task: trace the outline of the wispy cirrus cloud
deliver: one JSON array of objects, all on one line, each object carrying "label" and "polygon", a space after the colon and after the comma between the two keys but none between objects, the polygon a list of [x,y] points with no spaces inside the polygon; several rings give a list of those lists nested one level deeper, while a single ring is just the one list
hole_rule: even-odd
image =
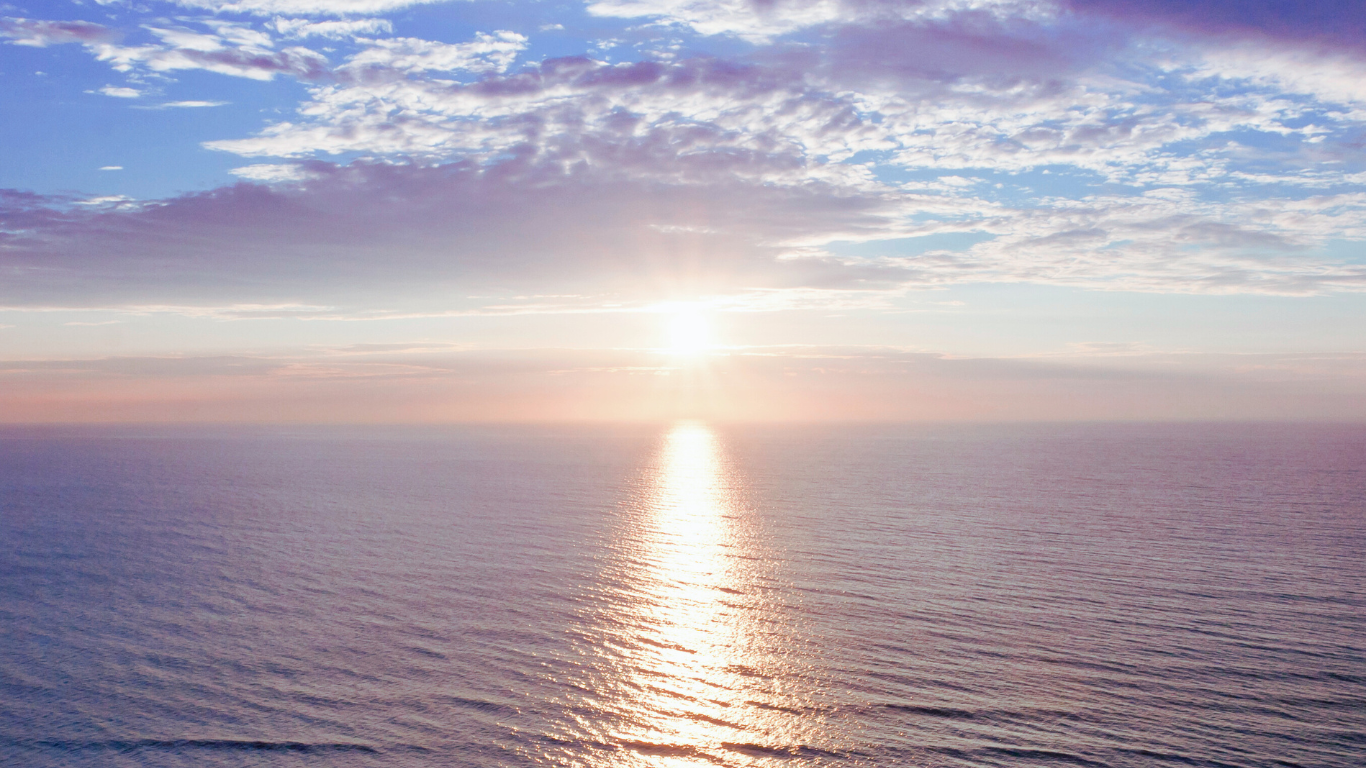
[{"label": "wispy cirrus cloud", "polygon": [[178,109],[191,109],[206,108],[222,106],[229,104],[229,102],[221,101],[186,100],[161,103],[157,108]]},{"label": "wispy cirrus cloud", "polygon": [[251,14],[262,16],[285,15],[308,16],[336,16],[381,14],[424,4],[448,2],[452,0],[172,0],[183,7],[213,11],[218,13]]},{"label": "wispy cirrus cloud", "polygon": [[18,18],[0,18],[0,36],[7,38],[11,44],[32,47],[45,47],[52,45],[72,43],[88,44],[107,43],[119,38],[118,32],[99,24],[83,21],[55,21]]},{"label": "wispy cirrus cloud", "polygon": [[1252,37],[1349,48],[1366,53],[1366,7],[1352,0],[1067,0],[1064,7],[1079,13],[1110,19],[1129,25],[1157,25],[1160,31],[1173,30],[1196,36]]},{"label": "wispy cirrus cloud", "polygon": [[[221,74],[258,80],[268,80],[283,74],[307,80],[319,78],[330,70],[326,57],[308,48],[296,46],[276,50],[270,35],[246,25],[210,20],[201,22],[209,31],[197,30],[186,26],[148,25],[144,28],[156,39],[143,45],[123,45],[116,42],[125,36],[107,27],[87,22],[54,22],[23,19],[0,19],[0,36],[9,37],[13,44],[41,47],[71,43],[84,45],[99,61],[108,63],[116,71],[129,73],[142,71],[160,73],[188,70],[205,70]],[[134,89],[109,86],[125,96]]]},{"label": "wispy cirrus cloud", "polygon": [[321,78],[329,69],[327,59],[313,50],[297,46],[276,50],[268,36],[253,29],[234,24],[215,24],[213,30],[207,33],[183,27],[147,27],[159,42],[140,46],[122,46],[104,43],[91,46],[97,59],[109,63],[116,71],[129,72],[144,69],[154,72],[170,72],[180,70],[205,70],[221,74],[258,80],[269,80],[281,74],[307,80]]}]

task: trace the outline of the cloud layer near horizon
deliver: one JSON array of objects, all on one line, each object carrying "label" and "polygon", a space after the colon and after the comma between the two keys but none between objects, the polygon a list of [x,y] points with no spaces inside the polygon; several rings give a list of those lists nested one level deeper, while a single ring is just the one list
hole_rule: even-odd
[{"label": "cloud layer near horizon", "polygon": [[450,351],[417,343],[389,349],[347,348],[297,356],[116,357],[78,360],[17,360],[0,363],[0,409],[10,422],[84,421],[88,422],[411,423],[590,421],[640,422],[671,418],[702,418],[727,421],[835,422],[1169,420],[1366,420],[1366,403],[1359,395],[1366,372],[1364,355],[1138,355],[1061,359],[956,358],[891,349],[811,348],[735,352],[699,365],[649,351]]}]

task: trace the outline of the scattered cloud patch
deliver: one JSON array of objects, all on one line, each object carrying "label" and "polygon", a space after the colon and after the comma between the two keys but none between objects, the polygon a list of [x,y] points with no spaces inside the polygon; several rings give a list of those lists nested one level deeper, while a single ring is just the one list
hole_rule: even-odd
[{"label": "scattered cloud patch", "polygon": [[491,34],[478,33],[474,41],[468,43],[450,44],[412,38],[372,39],[363,40],[367,47],[348,61],[344,69],[354,73],[376,69],[391,70],[406,73],[465,71],[488,72],[504,72],[527,45],[527,37],[514,32],[498,31]]},{"label": "scattered cloud patch", "polygon": [[98,91],[104,95],[119,98],[138,98],[142,95],[140,91],[129,87],[105,86]]},{"label": "scattered cloud patch", "polygon": [[338,40],[393,34],[393,24],[388,19],[360,19],[319,21],[303,18],[291,18],[277,17],[268,26],[285,38],[294,39],[317,37]]},{"label": "scattered cloud patch", "polygon": [[206,33],[183,27],[146,27],[160,42],[141,46],[120,46],[108,43],[91,46],[98,60],[109,63],[116,71],[127,72],[143,69],[157,73],[200,69],[227,75],[258,80],[270,80],[281,74],[306,80],[321,78],[328,70],[327,60],[323,55],[304,47],[291,47],[274,51],[271,39],[265,34],[241,25],[212,22],[212,32]]},{"label": "scattered cloud patch", "polygon": [[648,20],[662,26],[674,25],[688,28],[703,35],[730,35],[757,43],[766,42],[775,37],[793,31],[831,22],[850,15],[845,4],[835,0],[800,0],[778,3],[753,3],[743,0],[597,0],[588,4],[587,12],[597,16]]}]

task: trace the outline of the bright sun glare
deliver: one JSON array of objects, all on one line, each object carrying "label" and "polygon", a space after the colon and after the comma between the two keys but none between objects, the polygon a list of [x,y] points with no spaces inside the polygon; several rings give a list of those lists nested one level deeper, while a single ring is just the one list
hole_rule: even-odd
[{"label": "bright sun glare", "polygon": [[709,345],[709,326],[706,318],[701,314],[695,311],[684,311],[675,315],[670,324],[671,351],[676,354],[696,354],[706,349]]}]

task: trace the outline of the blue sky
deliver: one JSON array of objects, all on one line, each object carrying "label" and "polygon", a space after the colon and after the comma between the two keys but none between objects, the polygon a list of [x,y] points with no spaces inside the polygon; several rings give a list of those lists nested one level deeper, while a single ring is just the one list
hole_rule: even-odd
[{"label": "blue sky", "polygon": [[[602,0],[590,3],[374,0],[0,2],[0,384],[0,421],[639,419],[691,415],[761,419],[1366,418],[1366,42],[1366,11],[1357,3],[944,0]],[[712,349],[686,357],[667,347],[670,318],[684,314],[708,325]]]}]

